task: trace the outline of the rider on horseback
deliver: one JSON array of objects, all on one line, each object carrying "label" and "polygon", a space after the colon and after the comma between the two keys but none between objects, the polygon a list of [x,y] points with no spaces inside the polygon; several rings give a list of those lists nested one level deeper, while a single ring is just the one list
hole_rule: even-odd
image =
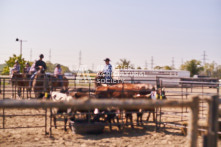
[{"label": "rider on horseback", "polygon": [[18,61],[19,60],[15,60],[15,63],[11,71],[12,75],[15,73],[20,73],[20,65]]},{"label": "rider on horseback", "polygon": [[111,78],[112,70],[112,65],[110,64],[110,60],[111,59],[107,58],[104,60],[106,65],[105,66],[103,70],[102,74],[104,74],[105,82],[108,84],[110,84],[112,77]]},{"label": "rider on horseback", "polygon": [[62,83],[63,78],[62,71],[60,64],[57,64],[56,68],[54,70],[54,76],[59,79],[60,84],[61,82],[61,88],[63,85],[63,81]]},{"label": "rider on horseback", "polygon": [[29,85],[32,86],[32,82],[35,76],[39,70],[42,70],[43,73],[47,68],[46,64],[43,60],[44,56],[42,53],[39,57],[41,58],[37,61],[36,60],[35,67],[36,71],[31,77],[31,79]]}]

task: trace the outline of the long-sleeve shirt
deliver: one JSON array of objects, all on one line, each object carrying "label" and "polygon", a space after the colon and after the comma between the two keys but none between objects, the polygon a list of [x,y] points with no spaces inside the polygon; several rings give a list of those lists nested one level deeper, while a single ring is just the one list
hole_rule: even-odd
[{"label": "long-sleeve shirt", "polygon": [[54,70],[54,74],[55,76],[60,75],[62,75],[62,69],[61,68],[57,68],[57,66]]},{"label": "long-sleeve shirt", "polygon": [[14,64],[13,68],[11,69],[14,71],[20,72],[20,65],[18,64]]},{"label": "long-sleeve shirt", "polygon": [[110,64],[107,65],[106,64],[103,70],[104,75],[105,73],[105,78],[107,79],[111,79],[112,69],[112,65]]},{"label": "long-sleeve shirt", "polygon": [[47,68],[46,63],[44,61],[40,60],[38,60],[37,62],[36,60],[35,67],[36,71],[40,70],[39,69],[39,66],[42,66],[44,69],[45,71]]},{"label": "long-sleeve shirt", "polygon": [[36,71],[35,66],[36,62],[34,62],[31,67],[29,71],[31,72],[35,72]]}]

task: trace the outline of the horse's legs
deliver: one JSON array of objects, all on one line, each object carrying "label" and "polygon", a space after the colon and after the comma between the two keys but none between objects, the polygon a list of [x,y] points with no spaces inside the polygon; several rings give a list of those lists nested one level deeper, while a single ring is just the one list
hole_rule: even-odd
[{"label": "horse's legs", "polygon": [[18,96],[21,97],[22,93],[21,91],[21,87],[18,87],[17,92],[18,92]]},{"label": "horse's legs", "polygon": [[23,100],[25,97],[25,87],[22,87],[23,94],[22,95]]},{"label": "horse's legs", "polygon": [[14,98],[14,85],[12,83],[12,98]]}]

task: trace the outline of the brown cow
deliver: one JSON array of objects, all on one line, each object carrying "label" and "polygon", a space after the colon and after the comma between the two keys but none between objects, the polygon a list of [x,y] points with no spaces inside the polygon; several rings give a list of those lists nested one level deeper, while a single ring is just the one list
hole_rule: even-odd
[{"label": "brown cow", "polygon": [[[118,84],[109,86],[100,86],[96,88],[95,94],[97,97],[98,98],[133,98],[137,95],[146,95],[151,93],[151,89],[154,87],[150,84],[133,84],[126,83],[122,84]],[[132,127],[133,127],[133,123],[132,122],[133,118],[132,117],[132,112],[136,112],[140,110],[125,110],[126,112],[126,124],[128,124],[128,120],[129,118]],[[142,125],[142,112],[138,112],[137,115],[137,123],[141,122]]]}]

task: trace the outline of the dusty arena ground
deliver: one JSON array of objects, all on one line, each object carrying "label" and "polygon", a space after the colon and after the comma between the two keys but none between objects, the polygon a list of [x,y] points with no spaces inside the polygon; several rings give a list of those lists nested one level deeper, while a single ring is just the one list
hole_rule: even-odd
[{"label": "dusty arena ground", "polygon": [[[169,147],[174,146],[180,147],[188,145],[187,138],[181,134],[181,130],[177,128],[166,126],[165,130],[162,130],[156,133],[154,124],[150,123],[145,123],[145,126],[137,126],[133,129],[129,127],[125,127],[124,131],[119,131],[115,126],[111,132],[108,127],[106,127],[104,133],[97,135],[84,135],[74,134],[69,128],[67,132],[63,131],[63,127],[58,127],[58,129],[53,129],[53,136],[45,135],[44,128],[10,129],[0,130],[0,146],[80,146],[84,147],[91,146],[129,146],[133,147],[136,146],[167,146]],[[17,117],[7,117],[5,121],[5,128],[16,127],[41,126],[44,126],[45,119],[44,116],[22,116]],[[13,109],[11,110],[5,109],[6,115],[19,114],[31,115],[34,114],[44,114],[45,110],[27,109]],[[163,121],[167,121],[168,122],[176,120],[180,120],[180,116],[175,118],[171,117],[162,117]],[[202,147],[202,138],[200,135],[198,138],[198,144]],[[48,115],[48,120],[47,122],[48,126],[47,130],[49,131],[49,112]],[[0,128],[2,128],[2,117],[0,117]],[[217,143],[221,146],[221,140]],[[63,122],[59,122],[60,125],[63,125]],[[215,92],[214,90],[212,91],[210,89],[207,91]],[[2,109],[0,109],[0,114],[2,114]],[[181,109],[177,109],[177,111],[181,111]],[[145,118],[147,114],[146,115],[142,118]]]},{"label": "dusty arena ground", "polygon": [[[69,128],[68,132],[64,132],[62,126],[57,129],[53,129],[53,136],[47,135],[44,134],[44,128],[26,129],[8,129],[0,131],[0,138],[1,146],[67,146],[127,146],[162,146],[187,146],[187,141],[186,137],[181,134],[179,129],[166,128],[166,131],[155,132],[155,126],[152,124],[148,124],[143,127],[136,127],[132,130],[130,127],[126,127],[123,132],[119,132],[117,128],[114,128],[111,132],[108,127],[105,128],[105,132],[103,134],[95,135],[82,135],[74,134]],[[44,117],[36,116],[34,117],[12,117],[6,119],[6,127],[13,127],[17,126],[21,127],[30,126],[40,126],[44,125],[44,121],[45,121]],[[33,110],[27,109],[25,110],[8,110],[10,114],[14,114],[23,113],[31,114],[44,113],[44,110]],[[64,123],[60,122],[59,124],[61,125]]]}]

